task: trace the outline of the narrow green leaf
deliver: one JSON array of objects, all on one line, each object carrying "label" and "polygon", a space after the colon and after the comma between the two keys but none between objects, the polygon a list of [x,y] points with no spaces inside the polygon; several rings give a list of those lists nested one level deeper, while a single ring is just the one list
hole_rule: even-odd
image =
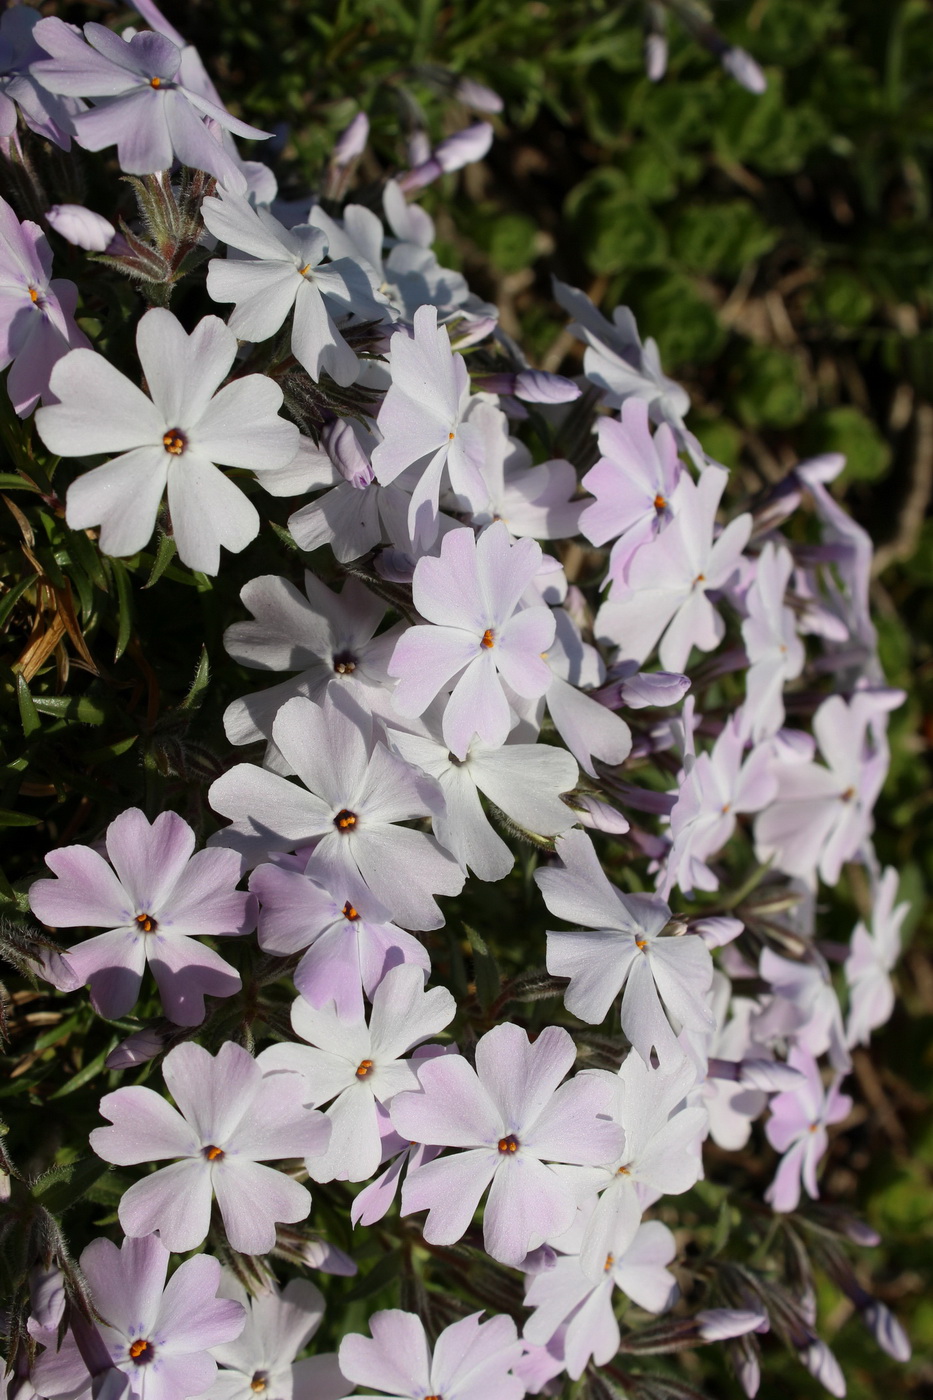
[{"label": "narrow green leaf", "polygon": [[40,825],[40,819],[26,814],[0,808],[0,827],[4,828],[13,827],[28,827]]},{"label": "narrow green leaf", "polygon": [[466,923],[464,928],[469,940],[473,954],[474,977],[478,999],[484,1012],[494,1003],[499,994],[501,986],[501,977],[497,962],[482,937]]},{"label": "narrow green leaf", "polygon": [[18,674],[16,680],[17,697],[24,736],[28,738],[41,729],[41,721],[28,685],[22,675]]},{"label": "narrow green leaf", "polygon": [[68,697],[38,696],[33,698],[33,703],[37,711],[62,719],[69,719],[92,725],[98,725],[104,722],[106,715],[105,709],[97,702],[86,697]]},{"label": "narrow green leaf", "polygon": [[59,1214],[81,1199],[92,1185],[110,1170],[110,1164],[95,1157],[80,1160],[63,1167],[54,1168],[33,1184],[32,1194],[50,1213]]},{"label": "narrow green leaf", "polygon": [[37,1037],[32,1048],[37,1051],[42,1050],[71,1034],[71,1032],[80,1026],[86,1018],[80,1010],[70,1017],[54,1026],[49,1027],[44,1033]]},{"label": "narrow green leaf", "polygon": [[89,766],[118,757],[127,752],[136,744],[139,738],[139,734],[134,734],[111,744],[88,751],[84,756],[84,760]]},{"label": "narrow green leaf", "polygon": [[109,564],[117,595],[118,615],[118,632],[114,660],[118,660],[125,651],[132,633],[132,601],[129,577],[124,564],[116,559],[110,559]]},{"label": "narrow green leaf", "polygon": [[3,598],[0,602],[0,629],[4,628],[9,617],[19,599],[37,581],[33,575],[29,574],[17,582]]},{"label": "narrow green leaf", "polygon": [[31,492],[35,494],[41,494],[37,485],[33,482],[18,474],[12,473],[0,473],[0,490],[6,490],[13,491],[18,490]]},{"label": "narrow green leaf", "polygon": [[200,707],[210,681],[210,671],[208,654],[206,646],[202,646],[202,650],[193,682],[184,699],[178,707],[179,711],[188,712],[195,711]]},{"label": "narrow green leaf", "polygon": [[163,533],[160,537],[159,542],[149,577],[143,588],[147,590],[156,584],[176,555],[177,549],[174,538]]},{"label": "narrow green leaf", "polygon": [[365,1299],[391,1283],[398,1277],[400,1269],[401,1251],[397,1249],[386,1255],[373,1269],[364,1275],[350,1292],[345,1295],[344,1302],[349,1303]]},{"label": "narrow green leaf", "polygon": [[79,1089],[96,1077],[104,1067],[107,1056],[117,1043],[115,1038],[110,1044],[55,1092],[50,1095],[50,1099],[57,1099],[68,1095]]}]

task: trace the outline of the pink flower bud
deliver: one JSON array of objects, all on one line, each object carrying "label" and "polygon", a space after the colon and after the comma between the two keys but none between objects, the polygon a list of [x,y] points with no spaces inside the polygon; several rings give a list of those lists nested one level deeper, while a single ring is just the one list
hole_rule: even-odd
[{"label": "pink flower bud", "polygon": [[629,830],[631,824],[612,806],[590,794],[575,793],[572,803],[568,803],[577,814],[582,825],[611,834],[623,834]]},{"label": "pink flower bud", "polygon": [[658,33],[652,33],[647,36],[645,43],[645,66],[647,75],[650,81],[657,82],[663,78],[667,70],[668,52],[668,46],[666,37]]},{"label": "pink flower bud", "polygon": [[337,139],[331,157],[333,165],[342,168],[361,155],[367,143],[370,127],[369,121],[365,113],[360,112],[352,120]]},{"label": "pink flower bud", "polygon": [[762,70],[755,60],[745,50],[736,47],[726,49],[721,58],[723,68],[746,90],[756,95],[762,94],[767,88],[767,80]]},{"label": "pink flower bud", "polygon": [[323,436],[325,448],[334,466],[343,478],[359,490],[363,490],[371,484],[374,478],[372,467],[366,454],[350,424],[342,420],[337,420],[326,429]]},{"label": "pink flower bud", "polygon": [[153,1028],[147,1028],[131,1035],[112,1050],[105,1062],[107,1068],[111,1070],[119,1070],[132,1068],[149,1061],[165,1049],[166,1039],[162,1033]]},{"label": "pink flower bud", "polygon": [[306,1240],[302,1243],[300,1251],[307,1266],[332,1275],[351,1276],[357,1274],[357,1266],[350,1256],[336,1246],[320,1238]]},{"label": "pink flower bud", "polygon": [[503,109],[503,100],[496,92],[472,79],[464,77],[460,79],[455,92],[455,96],[466,105],[480,111],[492,113],[500,113]]},{"label": "pink flower bud", "polygon": [[443,141],[435,148],[434,157],[445,173],[453,172],[471,163],[481,160],[490,148],[494,134],[492,126],[486,122],[478,122],[464,129]]}]

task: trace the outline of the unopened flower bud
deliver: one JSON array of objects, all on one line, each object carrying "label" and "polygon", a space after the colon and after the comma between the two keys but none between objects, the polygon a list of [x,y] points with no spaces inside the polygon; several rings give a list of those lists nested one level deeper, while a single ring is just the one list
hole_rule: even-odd
[{"label": "unopened flower bud", "polygon": [[365,113],[360,112],[352,120],[336,140],[331,157],[332,164],[341,169],[361,155],[367,143],[370,127],[369,120]]},{"label": "unopened flower bud", "polygon": [[725,71],[731,75],[745,90],[759,96],[767,90],[767,80],[760,66],[745,50],[737,47],[728,47],[722,54],[720,60]]},{"label": "unopened flower bud", "polygon": [[482,159],[490,148],[494,134],[492,126],[486,122],[479,122],[461,130],[440,143],[434,150],[434,159],[438,162],[445,173],[450,173]]},{"label": "unopened flower bud", "polygon": [[658,33],[650,33],[645,39],[645,66],[647,75],[650,81],[657,82],[663,78],[667,70],[668,54],[668,43],[665,35]]},{"label": "unopened flower bud", "polygon": [[352,427],[348,422],[338,419],[325,430],[323,436],[324,445],[334,466],[343,478],[359,490],[364,489],[372,483],[374,476],[370,461]]},{"label": "unopened flower bud", "polygon": [[591,794],[576,792],[564,795],[564,802],[576,813],[581,825],[610,834],[623,834],[629,830],[630,824],[615,808]]},{"label": "unopened flower bud", "polygon": [[165,1033],[153,1027],[148,1027],[138,1032],[135,1032],[115,1047],[108,1056],[105,1062],[106,1069],[114,1070],[129,1069],[148,1062],[163,1051],[166,1047],[167,1040]]},{"label": "unopened flower bud", "polygon": [[455,95],[460,101],[476,110],[492,113],[500,113],[503,108],[503,100],[496,92],[470,78],[465,77],[460,79],[455,91]]}]

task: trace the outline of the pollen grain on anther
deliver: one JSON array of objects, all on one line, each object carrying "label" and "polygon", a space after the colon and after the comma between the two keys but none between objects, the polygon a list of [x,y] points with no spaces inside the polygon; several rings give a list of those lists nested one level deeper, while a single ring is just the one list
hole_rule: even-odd
[{"label": "pollen grain on anther", "polygon": [[148,934],[155,931],[158,927],[157,921],[148,913],[144,912],[135,915],[135,921],[141,931]]},{"label": "pollen grain on anther", "polygon": [[360,1080],[367,1078],[372,1073],[374,1066],[374,1062],[370,1059],[363,1059],[360,1063],[355,1072],[356,1077]]},{"label": "pollen grain on anther", "polygon": [[355,657],[348,649],[334,654],[332,664],[335,674],[342,675],[350,675],[354,673],[357,667],[357,662]]},{"label": "pollen grain on anther", "polygon": [[351,832],[357,825],[358,819],[356,814],[347,809],[343,809],[337,813],[333,820],[335,826],[340,832],[347,833]]},{"label": "pollen grain on anther", "polygon": [[514,1134],[510,1134],[498,1140],[498,1150],[501,1154],[506,1155],[515,1154],[520,1146],[519,1142]]},{"label": "pollen grain on anther", "polygon": [[175,456],[179,456],[183,454],[187,445],[187,440],[183,432],[177,428],[171,428],[164,433],[162,439],[164,450],[171,455]]},{"label": "pollen grain on anther", "polygon": [[484,632],[480,644],[485,649],[492,649],[495,644],[495,639],[493,630],[491,628],[487,628]]}]

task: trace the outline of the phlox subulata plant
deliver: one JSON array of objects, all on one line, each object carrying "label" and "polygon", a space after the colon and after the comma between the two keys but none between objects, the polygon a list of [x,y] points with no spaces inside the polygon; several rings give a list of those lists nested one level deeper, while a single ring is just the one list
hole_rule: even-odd
[{"label": "phlox subulata plant", "polygon": [[[645,1358],[724,1345],[738,1385],[754,1397],[775,1336],[834,1394],[844,1383],[816,1316],[814,1268],[841,1286],[889,1355],[910,1351],[895,1318],[858,1283],[844,1243],[871,1233],[820,1195],[831,1130],[849,1116],[851,1052],[891,1015],[903,904],[872,846],[873,810],[887,770],[886,716],[904,697],[885,683],[868,603],[869,540],[826,489],[844,465],[837,455],[801,463],[755,500],[689,429],[690,400],[624,306],[607,319],[581,290],[554,282],[585,355],[576,379],[533,368],[462,274],[441,264],[419,191],[486,154],[494,131],[481,120],[433,145],[410,138],[408,166],[358,176],[369,133],[362,111],[339,137],[314,187],[280,196],[273,166],[244,158],[233,141],[269,135],[228,112],[195,50],[144,0],[130,28],[4,16],[3,158],[32,197],[0,202],[0,346],[19,472],[115,596],[182,582],[215,601],[208,650],[189,696],[160,720],[150,660],[151,746],[136,801],[62,831],[20,893],[24,922],[8,944],[17,967],[114,1029],[97,1068],[74,1087],[93,1095],[93,1122],[44,1176],[2,1152],[11,1389],[53,1400],[247,1400],[336,1400],[354,1390],[411,1400],[695,1394]],[[63,197],[49,202],[34,160],[51,146],[115,191],[122,170],[138,207],[113,192],[109,219]],[[857,867],[870,905],[847,947],[825,938],[819,897]],[[219,745],[201,750],[182,737],[214,671],[224,675]],[[755,62],[700,24],[695,34],[750,91],[764,84]],[[81,1203],[110,1205],[87,1240],[62,1212]],[[666,41],[654,14],[646,51],[652,79],[662,76]],[[494,115],[497,94],[462,78],[460,100]],[[129,308],[121,335],[102,332],[106,297]],[[17,677],[24,727],[33,723],[32,673]],[[753,1139],[770,1175],[745,1171],[740,1154]],[[710,1205],[727,1178],[726,1239]],[[181,816],[149,777],[173,778]]]}]

